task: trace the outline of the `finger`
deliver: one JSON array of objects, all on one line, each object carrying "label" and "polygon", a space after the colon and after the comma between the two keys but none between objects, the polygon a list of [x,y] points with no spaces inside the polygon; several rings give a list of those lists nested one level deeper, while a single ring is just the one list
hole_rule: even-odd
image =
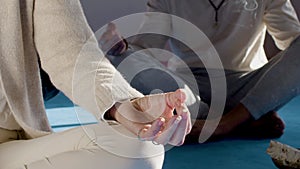
[{"label": "finger", "polygon": [[[173,116],[174,112],[174,108],[179,107],[183,105],[186,99],[186,96],[183,90],[179,89],[174,92],[167,93],[165,99],[166,105],[167,103],[166,109],[163,116],[169,117],[167,116]],[[181,115],[180,112],[179,113],[176,109],[176,113],[179,115]]]},{"label": "finger", "polygon": [[102,36],[102,39],[107,41],[107,40],[111,39],[112,36],[116,34],[117,31],[116,28],[115,24],[111,23],[109,23],[106,29],[106,30]]},{"label": "finger", "polygon": [[[102,35],[99,40],[99,44],[100,44],[102,49],[107,49],[108,51],[111,47],[119,42],[124,43],[122,38],[120,35],[120,34],[117,30],[115,24],[111,23],[109,23],[107,27],[105,32]],[[122,44],[125,46],[126,46],[126,44]]]},{"label": "finger", "polygon": [[182,89],[179,89],[174,92],[166,93],[166,102],[169,107],[175,107],[180,105],[185,102],[186,98],[186,95]]},{"label": "finger", "polygon": [[146,125],[144,129],[143,128],[141,132],[137,134],[140,139],[146,141],[152,141],[159,133],[162,129],[165,122],[165,119],[164,118],[160,118],[155,121],[154,121],[150,127]]},{"label": "finger", "polygon": [[123,43],[123,42],[122,38],[117,35],[107,35],[106,38],[101,39],[101,48],[104,49],[108,50],[112,50],[112,48],[117,47],[118,42],[119,43]]},{"label": "finger", "polygon": [[177,128],[177,127],[182,119],[182,117],[180,116],[174,116],[167,124],[167,125],[160,135],[157,136],[153,141],[157,142],[159,144],[166,145],[169,141],[173,135]]},{"label": "finger", "polygon": [[113,35],[114,35],[113,30],[111,30],[107,29],[101,36],[99,39],[99,41],[101,41],[103,43],[111,39]]},{"label": "finger", "polygon": [[181,115],[187,118],[187,131],[185,132],[189,133],[191,132],[192,126],[191,116],[189,110],[185,104],[183,103],[181,106],[176,108],[176,110],[178,113],[178,115]]},{"label": "finger", "polygon": [[107,30],[116,30],[116,25],[112,22],[110,22],[107,27]]},{"label": "finger", "polygon": [[178,90],[175,92],[170,92],[165,94],[161,94],[149,95],[142,98],[135,99],[132,103],[136,109],[142,111],[140,112],[145,112],[150,115],[152,115],[154,119],[155,119],[161,116],[165,117],[166,119],[170,119],[174,115],[173,112],[176,106],[180,107],[182,103],[184,103],[186,96],[185,98],[185,94],[182,90]]},{"label": "finger", "polygon": [[191,117],[189,116],[191,116],[188,108],[186,104],[184,103],[186,99],[186,96],[183,90],[180,89],[175,92],[177,92],[176,97],[178,98],[177,103],[175,106],[175,108],[178,116],[179,115],[184,115],[182,116],[187,117],[187,128],[186,132],[189,133],[191,132],[192,126]]},{"label": "finger", "polygon": [[189,117],[188,113],[186,113],[182,115],[182,119],[173,135],[170,139],[169,144],[176,146],[179,146],[183,144],[185,139],[185,137],[187,134],[189,123]]}]

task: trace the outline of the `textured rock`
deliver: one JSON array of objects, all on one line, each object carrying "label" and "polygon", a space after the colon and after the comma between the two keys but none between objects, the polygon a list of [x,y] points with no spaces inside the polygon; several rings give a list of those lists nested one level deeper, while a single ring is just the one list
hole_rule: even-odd
[{"label": "textured rock", "polygon": [[268,147],[267,152],[271,157],[274,163],[278,168],[283,169],[299,169],[300,167],[300,150],[296,149],[292,147],[278,142],[272,141],[271,142],[269,148]]}]

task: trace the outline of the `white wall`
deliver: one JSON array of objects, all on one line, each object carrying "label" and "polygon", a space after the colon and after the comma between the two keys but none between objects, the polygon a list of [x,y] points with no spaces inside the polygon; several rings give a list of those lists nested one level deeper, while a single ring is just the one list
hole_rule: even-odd
[{"label": "white wall", "polygon": [[147,0],[81,0],[82,5],[89,23],[93,30],[95,31],[97,30],[109,22],[129,14],[146,11],[146,4]]}]

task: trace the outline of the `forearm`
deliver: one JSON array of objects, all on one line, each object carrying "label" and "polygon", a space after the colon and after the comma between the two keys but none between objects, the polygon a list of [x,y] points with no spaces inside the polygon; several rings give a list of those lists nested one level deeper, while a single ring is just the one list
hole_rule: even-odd
[{"label": "forearm", "polygon": [[52,82],[62,91],[77,104],[97,116],[97,118],[101,117],[102,113],[108,110],[117,101],[134,98],[142,96],[139,92],[132,88],[121,75],[110,63],[105,57],[98,47],[97,41],[85,18],[79,0],[40,0],[35,2],[35,14],[34,18],[35,40],[35,44],[40,57],[42,66],[50,76]]}]

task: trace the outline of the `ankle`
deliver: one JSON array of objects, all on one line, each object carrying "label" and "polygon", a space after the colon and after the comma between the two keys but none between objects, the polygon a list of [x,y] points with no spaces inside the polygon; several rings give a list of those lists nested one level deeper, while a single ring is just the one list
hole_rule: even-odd
[{"label": "ankle", "polygon": [[227,114],[223,116],[223,117],[219,125],[220,125],[221,129],[222,128],[228,132],[232,131],[233,129],[246,122],[252,119],[252,117],[250,113],[244,105],[240,103],[239,105],[238,105]]}]

